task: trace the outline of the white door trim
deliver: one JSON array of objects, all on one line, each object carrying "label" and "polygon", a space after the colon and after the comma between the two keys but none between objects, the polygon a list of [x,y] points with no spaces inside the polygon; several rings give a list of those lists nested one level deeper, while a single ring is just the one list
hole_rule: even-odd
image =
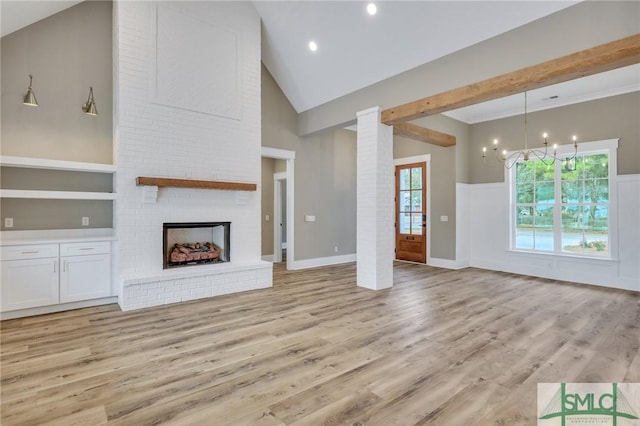
[{"label": "white door trim", "polygon": [[[282,231],[281,227],[282,221],[282,181],[286,182],[287,172],[278,172],[273,175],[274,183],[274,204],[273,208],[274,214],[273,228],[274,236],[274,249],[273,262],[278,263],[282,262]],[[285,196],[286,198],[286,191]]]},{"label": "white door trim", "polygon": [[295,196],[294,186],[295,180],[295,151],[286,150],[268,147],[261,147],[261,153],[262,157],[286,160],[286,178],[287,182],[286,189],[287,229],[286,228],[287,247],[287,253],[286,266],[287,270],[293,270],[295,255],[295,235],[294,231],[295,223],[295,212],[294,214]]}]

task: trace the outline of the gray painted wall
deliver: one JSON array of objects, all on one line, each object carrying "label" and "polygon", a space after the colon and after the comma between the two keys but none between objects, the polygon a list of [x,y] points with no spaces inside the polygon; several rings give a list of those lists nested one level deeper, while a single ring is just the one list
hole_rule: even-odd
[{"label": "gray painted wall", "polygon": [[[108,1],[93,1],[79,4],[6,36],[0,39],[1,73],[1,154],[5,155],[111,164],[113,160],[112,146],[112,4]],[[61,229],[80,228],[83,215],[90,218],[90,228],[112,227],[112,201],[2,199],[2,217],[13,217],[15,226],[10,230]],[[112,175],[3,168],[1,184],[3,188],[24,189],[93,191],[112,191]],[[99,115],[95,118],[84,114],[81,109],[89,94],[89,86],[93,86]],[[38,108],[22,105],[22,99],[27,90],[30,73],[34,75],[33,89],[39,104]]]},{"label": "gray painted wall", "polygon": [[[295,220],[295,259],[299,260],[355,253],[356,213],[355,205],[356,185],[355,175],[356,159],[355,155],[356,145],[355,132],[340,130],[323,132],[310,137],[301,138],[297,136],[297,114],[264,66],[262,72],[262,146],[296,151],[295,170],[295,218],[288,218],[289,222]],[[304,215],[316,215],[316,222],[304,222]],[[333,250],[337,245],[338,251]]]},{"label": "gray painted wall", "polygon": [[[1,153],[7,155],[112,164],[112,3],[103,1],[84,2],[8,35],[0,39],[1,58],[2,118],[1,136],[2,140]],[[87,100],[90,85],[93,89],[99,115],[95,117],[84,114],[80,108]],[[29,73],[34,75],[33,89],[40,107],[31,107],[21,104],[29,83]]]},{"label": "gray painted wall", "polygon": [[[356,237],[355,231],[356,217],[356,133],[348,130],[329,130],[306,137],[296,136],[296,114],[267,70],[263,66],[263,146],[267,146],[296,151],[295,212],[296,246],[296,260],[355,253]],[[457,180],[465,182],[468,178],[468,167],[466,163],[469,142],[468,125],[444,116],[436,116],[419,120],[420,124],[457,136],[457,143],[455,147],[444,148],[399,137],[394,137],[394,159],[431,153],[431,198],[432,228],[431,256],[444,259],[455,259],[455,184]],[[270,203],[265,203],[264,196],[272,197],[272,189],[266,187],[272,184],[272,176],[267,176],[263,172],[263,225],[265,211],[273,212]],[[263,226],[263,254],[271,254],[272,237],[267,235]],[[316,215],[316,222],[303,222],[304,214]],[[442,215],[449,216],[449,222],[439,222]],[[264,242],[266,238],[271,246],[267,247]],[[339,249],[337,254],[333,251],[336,245]],[[268,223],[270,234],[272,224]]]},{"label": "gray painted wall", "polygon": [[[113,224],[112,217],[112,202],[103,200],[62,200],[34,199],[3,199],[1,203],[2,217],[12,217],[14,221],[14,228],[5,228],[3,219],[2,226],[2,231],[25,230],[64,229],[93,228],[111,228]],[[90,224],[86,227],[82,226],[81,217],[90,217]]]},{"label": "gray painted wall", "polygon": [[[394,136],[394,159],[426,154],[431,154],[430,186],[431,210],[431,250],[430,257],[453,260],[455,259],[456,221],[456,182],[468,182],[468,167],[466,163],[469,141],[468,128],[466,124],[442,115],[416,120],[417,124],[436,130],[456,136],[456,147],[441,147],[401,137]],[[444,222],[439,219],[443,216],[448,216],[448,221]]]},{"label": "gray painted wall", "polygon": [[[580,141],[584,142],[620,138],[618,153],[618,174],[636,174],[640,172],[640,91],[608,98],[528,114],[529,146],[541,147],[541,134],[547,131],[551,143],[565,144],[570,143],[573,134],[577,135]],[[470,133],[469,158],[471,183],[504,182],[504,169],[500,167],[489,167],[481,161],[481,150],[484,145],[493,154],[490,148],[493,139],[498,138],[507,148],[518,149],[524,147],[523,134],[523,115],[470,125]]]}]

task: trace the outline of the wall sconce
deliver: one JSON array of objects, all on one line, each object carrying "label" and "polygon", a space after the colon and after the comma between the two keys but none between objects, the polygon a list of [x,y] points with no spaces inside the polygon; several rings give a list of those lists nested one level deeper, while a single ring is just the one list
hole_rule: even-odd
[{"label": "wall sconce", "polygon": [[96,106],[94,99],[93,90],[91,86],[90,89],[89,95],[87,101],[82,107],[83,112],[88,115],[95,116],[99,115],[98,114]]},{"label": "wall sconce", "polygon": [[37,108],[38,104],[37,101],[32,89],[32,74],[29,74],[30,81],[28,89],[28,91],[24,97],[23,100],[23,104],[25,105],[32,106],[36,106]]}]

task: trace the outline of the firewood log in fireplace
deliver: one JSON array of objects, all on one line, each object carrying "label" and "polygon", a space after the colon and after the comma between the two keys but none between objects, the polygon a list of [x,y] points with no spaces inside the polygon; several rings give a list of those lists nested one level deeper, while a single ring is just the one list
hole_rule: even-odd
[{"label": "firewood log in fireplace", "polygon": [[170,254],[170,262],[174,263],[187,262],[202,260],[212,260],[217,258],[220,256],[221,250],[218,246],[211,242],[205,242],[207,243],[184,244],[176,243]]}]

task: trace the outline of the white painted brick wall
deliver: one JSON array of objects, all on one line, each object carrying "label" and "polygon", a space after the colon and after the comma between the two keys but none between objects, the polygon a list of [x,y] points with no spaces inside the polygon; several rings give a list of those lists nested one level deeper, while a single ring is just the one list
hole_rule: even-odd
[{"label": "white painted brick wall", "polygon": [[393,128],[380,123],[380,108],[376,107],[358,113],[357,158],[357,285],[372,289],[381,289],[391,287],[393,283],[394,236],[394,205],[393,201],[395,189],[393,161]]},{"label": "white painted brick wall", "polygon": [[[114,3],[114,36],[116,93],[114,97],[117,199],[115,205],[115,224],[119,241],[119,269],[121,282],[162,274],[162,223],[167,222],[231,221],[231,263],[253,265],[260,264],[260,195],[258,191],[245,193],[230,191],[169,188],[159,188],[157,204],[142,204],[142,187],[137,187],[134,180],[139,176],[154,176],[258,183],[260,178],[261,113],[260,98],[260,19],[249,2],[153,2],[119,1]],[[158,4],[212,26],[218,26],[238,35],[237,63],[241,111],[239,120],[153,103],[154,64],[156,36],[166,29],[156,26],[154,18]],[[264,277],[235,272],[221,284],[217,273],[202,279],[207,285],[196,291],[191,278],[177,279],[171,287],[166,282],[148,283],[142,288],[124,286],[121,304],[128,308],[179,301],[265,285]],[[175,90],[193,91],[188,78],[176,83]],[[251,283],[240,282],[248,276],[255,276]]]}]

